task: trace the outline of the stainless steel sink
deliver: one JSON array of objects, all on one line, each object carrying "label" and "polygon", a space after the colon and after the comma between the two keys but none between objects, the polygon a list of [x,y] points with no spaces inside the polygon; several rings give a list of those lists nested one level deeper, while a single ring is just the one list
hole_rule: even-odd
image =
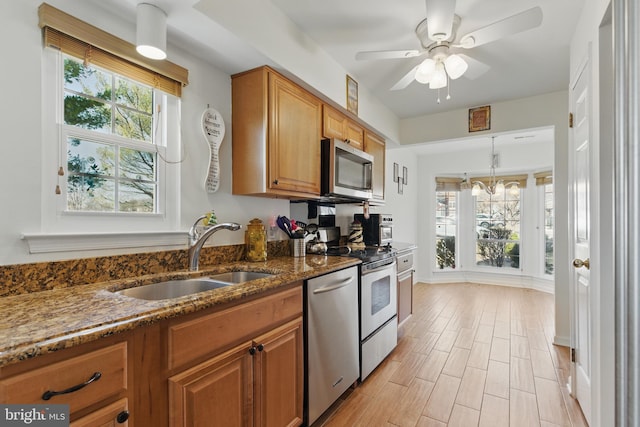
[{"label": "stainless steel sink", "polygon": [[270,273],[247,271],[234,271],[225,273],[215,274],[207,277],[211,279],[227,283],[232,283],[232,284],[245,282],[253,280],[266,278],[274,275]]},{"label": "stainless steel sink", "polygon": [[190,279],[165,281],[137,287],[125,289],[116,292],[116,293],[139,299],[150,300],[160,300],[176,298],[232,285],[232,283],[220,281],[205,277],[201,277]]}]

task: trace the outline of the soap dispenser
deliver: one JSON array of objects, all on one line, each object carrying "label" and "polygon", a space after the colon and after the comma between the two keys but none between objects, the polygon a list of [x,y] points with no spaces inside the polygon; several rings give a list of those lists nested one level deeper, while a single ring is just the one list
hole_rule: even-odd
[{"label": "soap dispenser", "polygon": [[249,261],[266,261],[267,257],[267,239],[265,227],[260,219],[255,218],[250,221],[245,232],[246,259]]}]

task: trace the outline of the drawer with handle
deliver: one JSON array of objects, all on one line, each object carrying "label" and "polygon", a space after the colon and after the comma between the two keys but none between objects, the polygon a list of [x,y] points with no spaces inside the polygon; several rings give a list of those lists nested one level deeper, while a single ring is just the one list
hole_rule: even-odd
[{"label": "drawer with handle", "polygon": [[4,379],[0,380],[0,399],[1,403],[70,404],[70,414],[127,390],[127,343],[123,342],[101,349],[97,350]]},{"label": "drawer with handle", "polygon": [[399,274],[404,272],[410,269],[412,269],[413,265],[413,252],[409,250],[409,252],[398,254],[397,259],[397,273]]}]

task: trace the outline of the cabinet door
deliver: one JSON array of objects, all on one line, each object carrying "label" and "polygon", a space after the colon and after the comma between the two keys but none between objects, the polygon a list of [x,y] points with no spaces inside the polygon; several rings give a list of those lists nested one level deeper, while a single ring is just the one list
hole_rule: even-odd
[{"label": "cabinet door", "polygon": [[364,150],[364,130],[361,126],[356,123],[351,121],[347,121],[346,128],[346,139],[350,145],[357,149]]},{"label": "cabinet door", "polygon": [[251,386],[253,378],[252,361],[253,356],[250,354],[251,342],[247,342],[221,355],[174,376],[169,379],[169,410],[171,427],[249,426],[253,425],[252,390]]},{"label": "cabinet door", "polygon": [[365,140],[364,151],[374,156],[373,181],[372,180],[373,188],[373,199],[384,201],[385,173],[385,141],[380,137],[365,130]]},{"label": "cabinet door", "polygon": [[398,276],[398,323],[399,325],[409,317],[412,313],[412,302],[413,280],[413,275],[412,271],[408,271]]},{"label": "cabinet door", "polygon": [[73,422],[70,423],[70,427],[127,427],[129,418],[128,409],[128,404],[127,399],[122,399],[116,402],[115,402]]},{"label": "cabinet door", "polygon": [[325,104],[323,106],[323,137],[328,138],[336,138],[342,140],[346,139],[346,133],[345,129],[346,121],[346,117],[342,113]]},{"label": "cabinet door", "polygon": [[270,118],[268,159],[269,169],[269,189],[276,191],[293,191],[316,195],[320,195],[320,159],[322,104],[319,99],[290,82],[275,74],[269,74],[269,91]]},{"label": "cabinet door", "polygon": [[255,361],[255,416],[256,426],[274,427],[298,426],[302,423],[303,411],[303,349],[302,318],[282,326],[256,339],[254,344],[258,350]]}]

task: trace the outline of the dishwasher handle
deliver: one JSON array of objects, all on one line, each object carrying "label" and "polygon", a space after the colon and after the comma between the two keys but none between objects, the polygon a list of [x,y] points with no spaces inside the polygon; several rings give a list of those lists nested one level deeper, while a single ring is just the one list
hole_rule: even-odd
[{"label": "dishwasher handle", "polygon": [[313,294],[318,294],[332,291],[346,286],[352,282],[354,278],[353,277],[349,277],[338,283],[333,285],[323,287],[313,290]]}]

